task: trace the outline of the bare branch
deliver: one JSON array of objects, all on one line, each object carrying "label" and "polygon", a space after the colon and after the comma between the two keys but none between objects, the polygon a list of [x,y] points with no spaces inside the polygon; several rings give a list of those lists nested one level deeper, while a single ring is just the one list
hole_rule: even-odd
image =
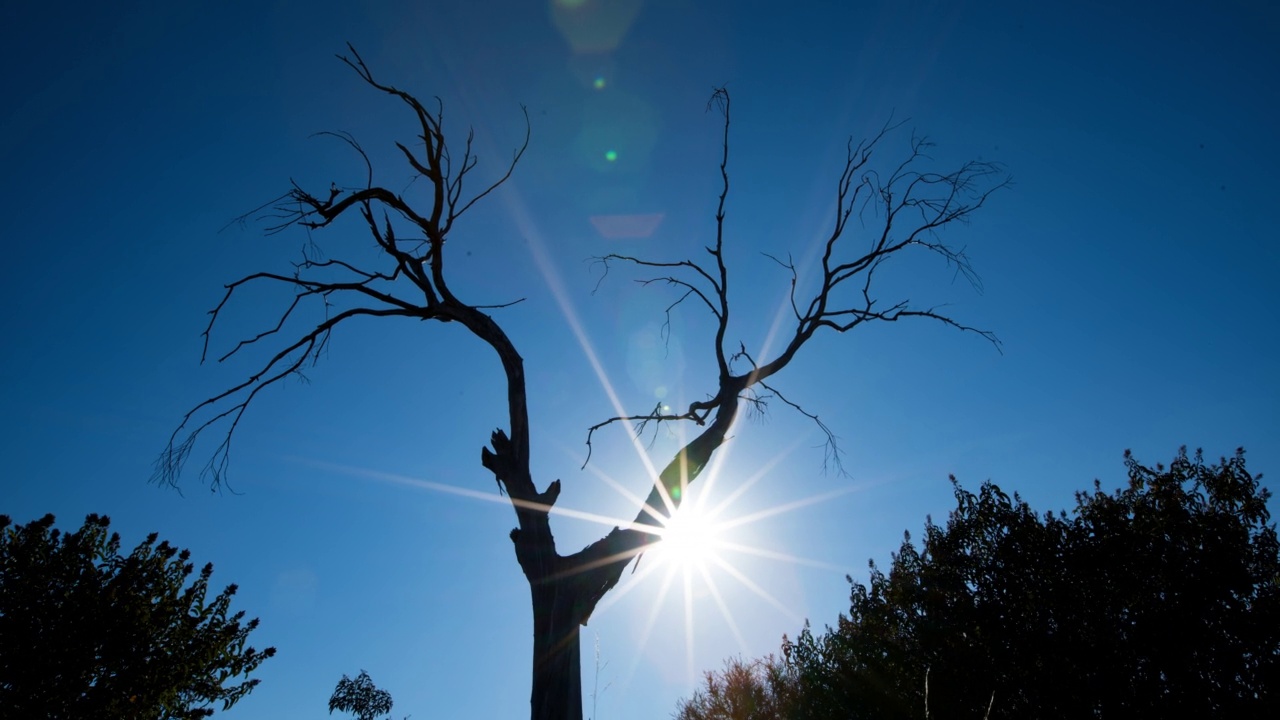
[{"label": "bare branch", "polygon": [[617,422],[639,422],[637,426],[628,426],[628,430],[636,437],[641,436],[649,422],[659,423],[669,421],[690,420],[700,425],[705,421],[708,408],[701,407],[696,403],[692,405],[683,413],[676,414],[662,411],[666,406],[660,401],[650,413],[628,416],[618,416],[609,418],[592,426],[588,430],[586,441],[587,449],[587,455],[581,467],[585,468],[589,462],[592,454],[593,448],[592,442],[595,431]]},{"label": "bare branch", "polygon": [[[838,438],[817,415],[809,412],[797,403],[790,400],[774,387],[760,379],[746,387],[741,399],[748,403],[748,408],[756,418],[763,419],[766,415],[768,408],[768,399],[775,397],[814,422],[825,435],[823,469],[824,473],[831,466],[835,467],[839,475],[847,477],[848,473],[844,470],[841,451],[838,444]],[[743,344],[731,358],[731,362],[740,359],[746,360],[752,368],[752,374],[759,374],[758,366]],[[769,394],[760,394],[754,388],[755,383],[765,389]]]},{"label": "bare branch", "polygon": [[729,323],[728,274],[724,259],[724,231],[725,205],[729,190],[729,176],[727,170],[729,151],[729,135],[731,118],[730,105],[730,97],[726,88],[722,87],[715,90],[708,104],[708,111],[713,104],[717,106],[724,118],[721,162],[719,167],[722,180],[722,186],[717,205],[716,216],[716,236],[714,248],[708,248],[708,252],[716,258],[719,282],[715,284],[719,302],[718,324],[714,340],[714,350],[719,370],[721,392],[730,376],[729,365],[724,352],[724,344]]},{"label": "bare branch", "polygon": [[[956,249],[939,238],[941,232],[954,223],[965,222],[994,192],[1009,185],[1002,168],[992,163],[970,162],[951,172],[941,173],[921,168],[929,159],[927,138],[912,136],[906,158],[882,172],[871,164],[882,141],[906,122],[888,121],[873,138],[855,144],[852,139],[847,143],[845,162],[837,177],[833,225],[822,246],[817,286],[803,303],[797,295],[801,272],[792,259],[764,253],[789,273],[789,299],[795,324],[784,346],[772,357],[756,362],[739,342],[739,350],[726,358],[726,337],[730,317],[728,275],[725,260],[725,209],[729,186],[728,168],[729,94],[721,88],[713,94],[707,109],[716,108],[724,115],[724,136],[720,169],[722,183],[716,209],[716,239],[707,251],[716,261],[714,270],[690,261],[660,262],[628,256],[611,255],[601,259],[608,271],[608,260],[624,261],[637,267],[672,269],[678,274],[641,280],[644,284],[663,282],[682,291],[666,313],[696,292],[718,323],[714,350],[722,381],[708,408],[723,408],[728,388],[736,388],[732,396],[755,412],[766,408],[768,396],[756,394],[751,388],[757,383],[818,424],[828,439],[825,463],[842,468],[834,434],[813,414],[786,399],[764,381],[784,369],[813,335],[824,328],[841,333],[870,321],[894,322],[908,318],[931,319],[963,331],[976,333],[1000,349],[1000,340],[991,332],[957,321],[936,307],[920,308],[903,299],[884,303],[874,293],[873,279],[884,262],[917,248],[939,257],[980,292],[982,283],[963,247]],[[857,213],[870,245],[860,252],[849,252],[855,231],[848,222]],[[750,369],[736,376],[731,364],[743,358],[750,362]]]},{"label": "bare branch", "polygon": [[233,225],[239,225],[244,229],[252,219],[259,217],[262,212],[277,205],[288,198],[289,194],[287,193],[262,204],[248,212],[234,218],[221,228],[217,233],[221,233]]},{"label": "bare branch", "polygon": [[844,467],[842,453],[839,443],[839,437],[815,414],[809,412],[797,403],[790,400],[774,387],[764,382],[759,384],[775,397],[796,411],[813,421],[825,437],[823,466],[824,473],[830,467],[834,468],[838,474],[845,477],[849,476]]},{"label": "bare branch", "polygon": [[[531,135],[531,125],[529,120],[527,107],[522,105],[521,109],[525,120],[525,134],[521,146],[515,151],[512,159],[503,175],[455,212],[451,209],[450,224],[468,210],[478,201],[492,192],[508,180],[528,147]],[[462,173],[458,175],[458,192],[461,193],[461,185]],[[468,150],[470,146],[470,136],[468,142]],[[470,169],[469,165],[464,169]]]},{"label": "bare branch", "polygon": [[[724,294],[723,287],[705,270],[698,263],[689,260],[679,261],[655,261],[645,260],[629,256],[611,253],[593,259],[604,267],[604,273],[597,284],[597,289],[608,272],[610,259],[625,262],[642,267],[665,268],[687,268],[703,278],[711,285],[713,291],[718,297]],[[699,294],[717,318],[721,318],[720,311],[700,290]],[[689,283],[682,283],[685,287],[694,288],[695,286]]]},{"label": "bare branch", "polygon": [[661,332],[664,342],[669,341],[670,331],[671,312],[693,294],[699,297],[715,315],[715,309],[699,289],[673,277],[660,278],[639,280],[635,281],[644,286],[657,282],[662,282],[672,285],[686,287],[686,292],[665,308],[664,313],[665,317]]},{"label": "bare branch", "polygon": [[770,253],[762,252],[763,255],[790,272],[790,287],[788,295],[791,308],[792,308],[795,319],[800,322],[803,319],[800,313],[796,300],[796,294],[798,275],[797,271],[790,253],[788,253],[788,258],[785,263]]},{"label": "bare branch", "polygon": [[337,267],[364,278],[368,281],[380,280],[390,282],[394,282],[401,270],[398,266],[391,276],[380,272],[371,272],[360,269],[341,260],[336,259],[316,260],[306,259],[301,263],[295,263],[295,269],[299,270]]},{"label": "bare branch", "polygon": [[[169,442],[156,464],[152,479],[159,483],[176,486],[182,467],[199,435],[208,428],[230,417],[230,422],[224,438],[201,473],[201,478],[207,478],[215,488],[225,477],[233,434],[244,413],[259,392],[291,375],[297,374],[308,361],[313,361],[334,327],[350,318],[360,316],[403,316],[411,314],[400,308],[375,309],[353,308],[325,320],[268,359],[257,371],[244,381],[203,401],[186,413],[171,435]],[[245,396],[230,407],[218,412],[189,431],[183,439],[178,439],[197,414],[241,393]]]},{"label": "bare branch", "polygon": [[[226,422],[227,434],[203,472],[216,486],[225,475],[232,437],[249,405],[262,389],[291,375],[300,376],[304,365],[318,360],[337,324],[356,316],[405,316],[424,320],[459,321],[498,352],[509,375],[510,446],[517,457],[527,457],[527,417],[520,357],[502,330],[482,311],[508,307],[523,300],[486,304],[464,303],[448,288],[444,266],[444,242],[453,222],[508,180],[529,145],[531,130],[527,109],[521,107],[526,131],[504,173],[473,197],[464,197],[464,176],[475,168],[478,160],[472,151],[474,135],[469,133],[459,166],[454,167],[443,127],[442,103],[432,112],[410,94],[377,80],[358,52],[348,44],[350,56],[339,56],[366,84],[407,104],[416,118],[422,147],[416,151],[401,143],[394,143],[415,173],[431,184],[431,207],[421,212],[398,194],[376,184],[369,154],[349,132],[331,131],[316,134],[340,139],[358,155],[365,169],[364,186],[352,189],[332,182],[325,193],[314,194],[293,181],[288,192],[232,222],[260,219],[268,236],[297,225],[310,233],[328,227],[353,209],[362,218],[381,252],[379,266],[367,267],[341,259],[320,257],[311,244],[304,247],[301,261],[294,263],[292,276],[269,272],[251,273],[226,286],[224,296],[213,309],[203,335],[202,361],[208,356],[213,328],[234,295],[251,283],[287,287],[293,295],[270,325],[237,341],[217,359],[224,362],[248,347],[279,339],[305,302],[313,297],[325,314],[311,329],[278,348],[249,379],[197,405],[183,418],[157,464],[156,479],[173,485],[198,436],[211,425]],[[525,469],[525,477],[512,477],[508,481],[522,486],[515,494],[526,498],[534,494]],[[416,237],[399,238],[392,215],[416,229]],[[345,298],[339,311],[331,313],[338,298]],[[416,292],[404,293],[405,282],[411,283]]]},{"label": "bare branch", "polygon": [[322,131],[314,134],[313,137],[324,136],[335,137],[351,147],[360,155],[366,167],[366,173],[367,177],[365,187],[373,187],[373,169],[372,164],[367,154],[362,147],[350,133],[337,131]]}]

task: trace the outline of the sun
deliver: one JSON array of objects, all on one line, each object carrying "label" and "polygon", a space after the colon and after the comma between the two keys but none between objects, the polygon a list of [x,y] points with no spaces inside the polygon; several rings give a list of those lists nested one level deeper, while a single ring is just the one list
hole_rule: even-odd
[{"label": "sun", "polygon": [[716,561],[722,546],[721,527],[695,503],[684,503],[666,520],[658,531],[659,539],[653,549],[656,562],[684,569],[704,569],[708,563]]}]

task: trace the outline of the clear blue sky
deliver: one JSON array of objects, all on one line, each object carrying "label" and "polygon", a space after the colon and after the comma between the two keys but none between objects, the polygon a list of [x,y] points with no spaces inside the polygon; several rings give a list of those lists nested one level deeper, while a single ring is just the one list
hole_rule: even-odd
[{"label": "clear blue sky", "polygon": [[[886,326],[815,342],[777,384],[840,434],[852,479],[822,473],[821,435],[781,406],[765,421],[740,424],[710,504],[783,456],[724,512],[736,518],[820,496],[824,500],[735,528],[738,541],[811,561],[807,565],[733,553],[728,559],[773,603],[722,570],[712,574],[731,621],[703,582],[691,584],[693,632],[687,631],[683,584],[629,574],[583,633],[587,715],[607,720],[667,717],[701,672],[733,654],[764,655],[808,618],[821,626],[847,607],[846,573],[865,578],[868,557],[886,564],[902,533],[950,509],[949,472],[973,487],[989,477],[1043,509],[1065,508],[1096,476],[1109,488],[1123,482],[1122,450],[1154,464],[1187,444],[1215,457],[1246,446],[1251,470],[1280,474],[1280,282],[1275,222],[1280,19],[1270,2],[1124,3],[618,1],[520,2],[8,4],[0,14],[1,338],[0,510],[22,523],[51,511],[69,528],[90,512],[108,513],[130,546],[152,530],[216,564],[215,581],[241,585],[236,606],[263,620],[254,642],[280,648],[259,674],[264,682],[228,718],[321,717],[338,677],[364,669],[396,698],[396,718],[515,718],[527,715],[530,631],[528,592],[506,536],[515,519],[508,505],[432,487],[500,497],[478,454],[491,429],[505,423],[500,368],[486,348],[453,326],[369,322],[343,330],[309,380],[265,393],[239,430],[230,493],[212,494],[189,472],[182,495],[146,484],[152,461],[187,408],[250,372],[249,365],[199,366],[200,333],[224,283],[255,270],[287,270],[306,237],[223,225],[299,181],[314,188],[361,182],[361,167],[341,145],[310,134],[345,129],[363,141],[390,187],[410,179],[388,151],[413,128],[400,106],[372,92],[332,56],[352,41],[380,77],[426,97],[439,95],[455,134],[475,126],[482,171],[496,169],[520,138],[522,103],[532,119],[531,149],[507,188],[477,209],[454,233],[457,287],[477,302],[527,301],[496,314],[527,359],[537,480],[564,479],[560,507],[630,518],[636,509],[595,471],[642,495],[644,471],[619,431],[602,438],[592,467],[580,472],[586,428],[614,412],[565,315],[570,307],[629,412],[647,411],[660,391],[689,401],[705,392],[711,361],[704,317],[678,314],[669,351],[653,341],[667,297],[612,276],[597,293],[588,257],[615,250],[669,258],[697,254],[713,228],[720,126],[703,108],[713,86],[728,85],[734,104],[728,246],[743,309],[734,332],[749,345],[760,343],[788,280],[758,252],[803,255],[828,226],[844,144],[897,117],[936,140],[940,168],[974,157],[1006,164],[1017,183],[946,239],[967,248],[986,285],[981,295],[937,265],[905,265],[883,291],[946,306],[957,319],[998,332],[1005,350],[934,324]],[[238,306],[214,341],[224,347],[274,316],[266,293]],[[614,215],[661,216],[647,238],[608,238],[591,218]],[[561,549],[573,552],[608,528],[563,516],[553,521]],[[316,236],[330,254],[367,252],[371,242],[356,225]],[[663,433],[652,452],[664,464],[676,443]],[[885,145],[886,159],[907,146],[902,134]]]}]

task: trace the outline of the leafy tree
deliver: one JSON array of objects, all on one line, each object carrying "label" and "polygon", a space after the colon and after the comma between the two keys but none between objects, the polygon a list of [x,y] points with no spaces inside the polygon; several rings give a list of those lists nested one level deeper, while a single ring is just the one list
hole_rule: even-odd
[{"label": "leafy tree", "polygon": [[678,720],[783,720],[800,700],[796,694],[798,686],[790,666],[779,658],[771,655],[762,660],[748,661],[735,657],[726,661],[724,669],[718,673],[708,671],[704,675],[704,687],[696,691],[690,700],[682,702],[676,716]]},{"label": "leafy tree", "polygon": [[179,551],[153,533],[128,555],[120,554],[120,535],[108,532],[109,517],[89,514],[81,530],[65,534],[53,528],[55,518],[51,514],[22,526],[14,526],[9,516],[0,516],[0,704],[6,717],[66,719],[184,719],[212,716],[214,702],[229,709],[260,682],[247,676],[276,651],[273,647],[261,652],[247,645],[248,635],[259,625],[256,619],[243,623],[244,611],[229,615],[230,602],[237,588],[231,584],[210,600],[208,594],[212,564],[205,564],[192,584],[186,584],[193,571],[189,550]]},{"label": "leafy tree", "polygon": [[[943,528],[928,521],[921,549],[905,539],[886,575],[873,564],[869,585],[852,582],[850,614],[818,636],[806,628],[795,642],[784,641],[785,670],[797,700],[780,718],[1162,718],[1166,717],[1235,718],[1277,717],[1280,710],[1280,548],[1267,506],[1269,494],[1246,469],[1243,452],[1207,466],[1199,452],[1188,458],[1184,447],[1168,468],[1143,466],[1126,453],[1128,486],[1108,495],[1095,480],[1093,491],[1077,493],[1074,513],[1040,514],[988,481],[975,495],[954,484],[957,506]],[[681,709],[685,720],[735,716],[692,714]]]},{"label": "leafy tree", "polygon": [[330,715],[336,710],[354,714],[358,720],[375,720],[376,716],[389,714],[394,704],[390,693],[376,687],[366,671],[362,670],[354,681],[344,674],[338,683],[329,701]]},{"label": "leafy tree", "polygon": [[[965,253],[941,240],[939,234],[950,225],[967,221],[1006,180],[999,166],[973,161],[945,173],[926,170],[929,142],[913,136],[901,161],[879,165],[872,159],[896,126],[887,126],[868,142],[851,143],[835,179],[833,223],[813,269],[777,259],[793,313],[772,356],[753,358],[731,327],[730,228],[725,224],[729,181],[730,96],[723,88],[708,103],[722,116],[724,133],[714,236],[689,251],[689,259],[650,259],[610,253],[597,259],[605,270],[622,265],[638,271],[642,282],[670,287],[678,294],[669,309],[687,300],[711,317],[715,328],[705,347],[714,384],[685,408],[658,407],[637,414],[607,418],[586,431],[588,458],[593,432],[614,424],[638,431],[650,423],[692,421],[697,433],[663,469],[646,479],[652,485],[631,526],[616,528],[579,552],[559,554],[548,517],[562,490],[558,479],[539,490],[530,470],[531,439],[524,358],[492,313],[507,305],[479,305],[452,281],[449,236],[457,221],[510,177],[529,143],[529,124],[509,166],[477,191],[471,135],[461,144],[448,142],[439,104],[430,109],[411,94],[378,80],[353,48],[350,57],[340,57],[371,88],[406,106],[416,125],[414,145],[395,145],[417,180],[412,198],[376,183],[371,160],[351,135],[336,133],[364,162],[358,185],[336,182],[315,194],[295,184],[261,215],[272,234],[296,226],[316,234],[345,218],[364,226],[379,252],[373,264],[307,250],[288,272],[257,271],[229,284],[205,331],[206,345],[227,304],[250,284],[282,287],[294,295],[260,331],[235,343],[218,359],[225,360],[252,346],[276,343],[248,379],[198,404],[182,419],[157,463],[156,480],[174,485],[200,434],[219,423],[226,432],[203,471],[215,486],[225,478],[233,434],[248,407],[262,390],[295,374],[319,358],[335,328],[357,318],[394,317],[457,323],[495,352],[505,374],[507,429],[494,431],[481,459],[512,503],[518,527],[510,532],[517,561],[530,584],[534,626],[531,713],[533,720],[580,720],[582,714],[579,626],[587,622],[600,599],[617,584],[629,562],[660,537],[662,525],[728,435],[743,408],[763,409],[771,399],[801,409],[777,390],[776,378],[818,333],[842,333],[870,323],[925,319],[977,334],[998,345],[995,335],[965,325],[934,309],[879,295],[873,280],[885,262],[914,254],[931,255],[976,282]],[[840,464],[834,437],[816,415],[800,409],[828,436],[828,459]],[[319,318],[297,331],[295,322],[309,306]],[[736,290],[754,296],[761,291],[754,286]],[[737,319],[771,321],[739,312]]]}]

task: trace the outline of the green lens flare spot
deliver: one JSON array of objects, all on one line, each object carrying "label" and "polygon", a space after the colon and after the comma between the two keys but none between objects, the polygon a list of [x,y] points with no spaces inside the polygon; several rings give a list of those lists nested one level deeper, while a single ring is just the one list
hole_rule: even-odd
[{"label": "green lens flare spot", "polygon": [[670,493],[673,500],[679,500],[682,494],[681,488],[677,487],[671,489],[671,493]]},{"label": "green lens flare spot", "polygon": [[618,156],[617,152],[613,150],[607,150],[604,155],[606,161],[610,162],[614,162],[617,160]]},{"label": "green lens flare spot", "polygon": [[592,86],[597,90],[601,90],[605,88],[606,84],[605,78],[601,76],[597,76],[593,81]]}]

